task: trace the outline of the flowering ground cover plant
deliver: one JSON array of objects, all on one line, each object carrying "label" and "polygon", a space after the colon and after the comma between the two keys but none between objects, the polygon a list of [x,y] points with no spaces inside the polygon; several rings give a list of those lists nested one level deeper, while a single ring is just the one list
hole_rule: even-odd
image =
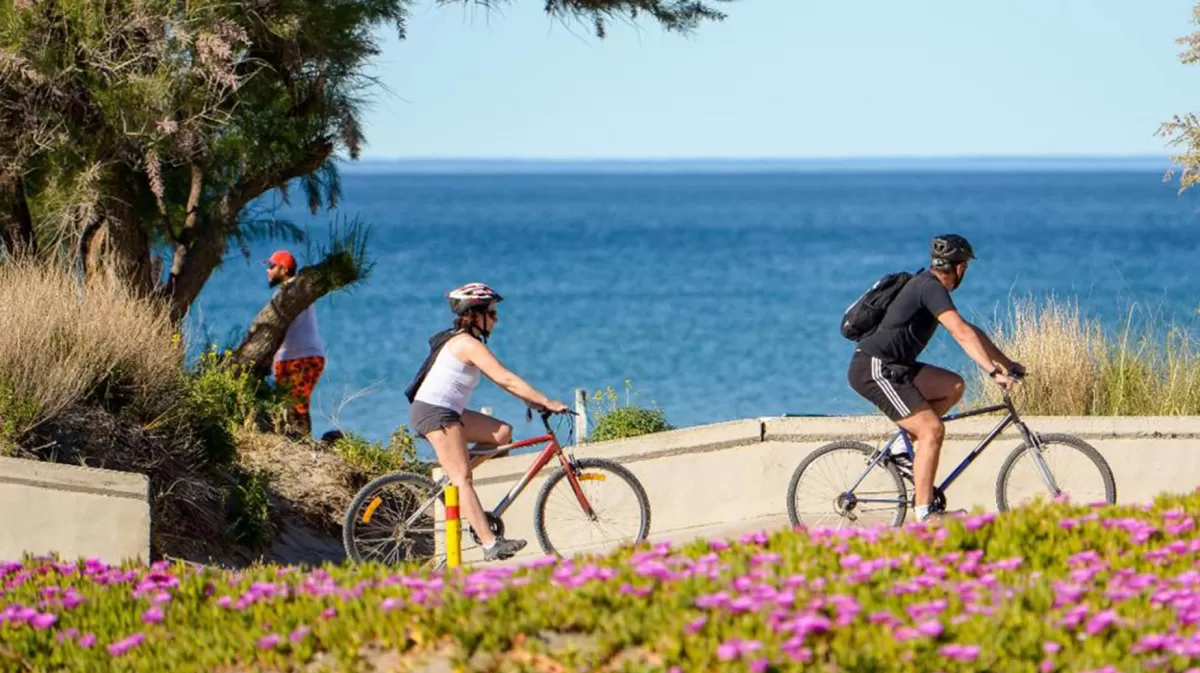
[{"label": "flowering ground cover plant", "polygon": [[1199,493],[1161,496],[1150,506],[1095,507],[1062,503],[1041,504],[1002,515],[980,514],[938,524],[910,524],[903,529],[783,531],[751,534],[734,543],[701,540],[679,547],[646,544],[601,557],[535,561],[523,567],[479,567],[438,574],[370,565],[303,569],[271,566],[236,572],[168,565],[110,567],[96,562],[32,559],[0,566],[0,670],[142,671],[477,670],[510,671],[996,671],[1200,671],[1200,536],[1196,529]]}]

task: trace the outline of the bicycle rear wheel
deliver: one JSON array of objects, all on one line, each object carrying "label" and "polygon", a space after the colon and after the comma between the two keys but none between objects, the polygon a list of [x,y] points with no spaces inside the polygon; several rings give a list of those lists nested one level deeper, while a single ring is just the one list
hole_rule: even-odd
[{"label": "bicycle rear wheel", "polygon": [[[536,499],[534,525],[538,542],[546,554],[561,555],[560,551],[580,550],[585,552],[605,551],[597,547],[609,547],[629,543],[635,544],[647,539],[650,528],[650,505],[643,486],[629,470],[617,462],[599,458],[584,458],[571,461],[573,478],[561,466],[545,482]],[[614,524],[601,523],[601,518],[610,506],[629,511]],[[552,542],[547,518],[557,521],[561,514],[571,523],[557,523],[552,527],[555,535]],[[594,516],[588,517],[581,499],[591,508]],[[612,484],[617,488],[604,488]]]},{"label": "bicycle rear wheel", "polygon": [[[1116,500],[1116,485],[1110,466],[1096,449],[1080,438],[1063,434],[1037,435],[1042,448],[1041,452],[1024,441],[1010,454],[1000,468],[996,485],[996,500],[999,511],[1003,512],[1026,503],[1041,495],[1051,498],[1067,495],[1073,502],[1114,504]],[[1073,483],[1083,482],[1083,487],[1063,488],[1064,483]]]},{"label": "bicycle rear wheel", "polygon": [[427,563],[435,561],[437,528],[435,524],[435,507],[440,491],[431,479],[421,475],[409,473],[392,473],[377,478],[361,489],[348,508],[343,525],[343,543],[347,556],[355,562],[376,561],[390,565],[405,562]]},{"label": "bicycle rear wheel", "polygon": [[[867,515],[866,527],[887,523],[898,528],[905,519],[908,503],[907,491],[902,477],[891,463],[878,462],[867,473],[867,464],[877,450],[864,443],[850,440],[842,440],[819,447],[807,456],[793,473],[787,493],[787,512],[793,526],[820,527],[828,520],[835,521],[839,529],[845,522],[856,526],[865,525],[859,522]],[[824,481],[825,487],[818,492],[807,484],[801,488],[801,482],[808,478]],[[802,493],[806,503],[798,506],[797,499]]]}]

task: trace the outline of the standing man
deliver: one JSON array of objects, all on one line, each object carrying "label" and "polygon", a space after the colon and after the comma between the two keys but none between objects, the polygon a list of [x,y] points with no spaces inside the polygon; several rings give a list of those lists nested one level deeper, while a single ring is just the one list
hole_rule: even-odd
[{"label": "standing man", "polygon": [[[295,400],[293,410],[303,438],[311,435],[312,426],[309,406],[313,390],[323,372],[325,364],[325,346],[318,332],[314,305],[310,305],[292,321],[287,330],[284,340],[274,356],[274,374],[277,386]],[[286,250],[277,250],[265,262],[269,287],[274,288],[291,281],[296,277],[297,265],[292,254]]]}]

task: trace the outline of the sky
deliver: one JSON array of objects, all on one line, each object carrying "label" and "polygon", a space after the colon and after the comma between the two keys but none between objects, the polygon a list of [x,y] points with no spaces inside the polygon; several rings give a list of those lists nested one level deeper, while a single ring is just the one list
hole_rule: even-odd
[{"label": "sky", "polygon": [[664,31],[648,19],[613,26],[602,41],[584,23],[563,24],[544,15],[542,0],[515,0],[497,9],[424,0],[415,6],[406,41],[398,41],[392,28],[381,32],[383,53],[375,58],[373,72],[387,88],[376,93],[364,118],[368,142],[362,158],[690,159],[1017,156],[1163,155],[1173,150],[1154,132],[1173,115],[1200,110],[1200,65],[1182,65],[1176,39],[1200,28],[1192,23],[1194,0],[1006,0],[1002,2],[954,2],[950,0],[738,0],[720,5],[729,17],[686,36]]}]

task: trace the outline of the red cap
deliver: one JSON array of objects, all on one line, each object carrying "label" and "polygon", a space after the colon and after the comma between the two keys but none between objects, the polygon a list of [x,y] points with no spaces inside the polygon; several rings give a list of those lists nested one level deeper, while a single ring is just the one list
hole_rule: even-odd
[{"label": "red cap", "polygon": [[263,263],[269,265],[278,265],[292,271],[296,270],[296,261],[292,254],[285,250],[277,250]]}]

